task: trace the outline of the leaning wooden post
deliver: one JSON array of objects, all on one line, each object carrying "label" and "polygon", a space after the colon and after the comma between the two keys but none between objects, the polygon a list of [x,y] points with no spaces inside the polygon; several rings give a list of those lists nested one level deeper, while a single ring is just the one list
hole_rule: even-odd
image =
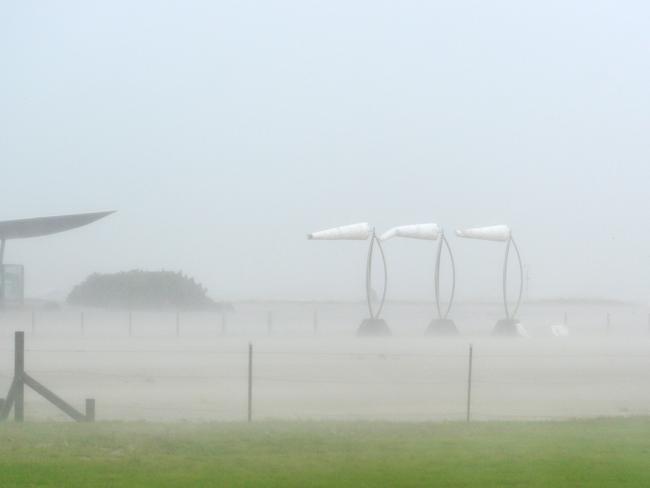
[{"label": "leaning wooden post", "polygon": [[85,421],[90,422],[94,422],[95,420],[95,399],[89,398],[85,400]]},{"label": "leaning wooden post", "polygon": [[466,418],[466,422],[470,422],[471,416],[471,400],[472,378],[473,347],[470,343],[469,350],[469,363],[468,372],[467,395]]},{"label": "leaning wooden post", "polygon": [[253,348],[252,343],[249,343],[248,354],[248,403],[247,418],[248,422],[252,422],[252,379],[253,357]]},{"label": "leaning wooden post", "polygon": [[23,422],[24,418],[24,331],[15,331],[15,364],[14,375],[15,389],[14,418],[16,422]]}]

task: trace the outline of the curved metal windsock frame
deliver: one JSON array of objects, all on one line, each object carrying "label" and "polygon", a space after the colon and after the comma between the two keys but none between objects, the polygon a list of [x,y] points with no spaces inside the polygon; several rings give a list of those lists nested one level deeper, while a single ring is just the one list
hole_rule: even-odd
[{"label": "curved metal windsock frame", "polygon": [[[370,238],[366,267],[366,300],[371,320],[379,318],[385,302],[387,291],[387,264],[380,238],[377,237],[375,229],[370,227],[368,223],[360,223],[327,229],[308,234],[308,239],[319,240],[366,240]],[[375,252],[378,248],[382,264],[384,279],[384,286],[378,306],[374,306],[372,296],[372,265]]]},{"label": "curved metal windsock frame", "polygon": [[[504,225],[498,225],[487,227],[475,228],[456,231],[459,237],[485,240],[506,242],[506,246],[503,267],[502,289],[503,291],[503,301],[506,319],[514,319],[518,311],[522,301],[524,281],[523,272],[523,264],[519,250],[509,227]],[[507,288],[509,259],[511,246],[514,248],[519,268],[519,275],[520,279],[518,295],[513,309],[511,310],[508,303],[508,292]]]},{"label": "curved metal windsock frame", "polygon": [[[453,254],[449,243],[445,236],[444,232],[436,223],[419,224],[405,225],[392,228],[381,236],[380,240],[386,240],[396,237],[433,241],[438,240],[438,244],[436,252],[436,261],[434,273],[434,295],[436,307],[439,319],[447,319],[453,303],[456,283],[456,275],[455,264]],[[444,311],[441,305],[440,292],[441,256],[442,258],[443,248],[446,248],[451,263],[452,275],[452,283],[450,296],[448,304]]]},{"label": "curved metal windsock frame", "polygon": [[[387,289],[387,264],[381,241],[377,236],[374,228],[371,235],[368,253],[366,272],[366,292],[367,304],[371,320],[379,317],[383,308],[385,302]],[[372,301],[372,267],[373,255],[376,244],[382,261],[384,278],[384,286],[380,301],[376,311],[374,309]]]},{"label": "curved metal windsock frame", "polygon": [[[439,241],[437,251],[434,277],[435,299],[439,319],[446,319],[450,312],[453,302],[455,293],[456,279],[455,261],[448,241],[443,232]],[[447,250],[450,260],[452,272],[452,282],[450,298],[446,309],[443,314],[440,301],[440,268],[443,245]]]}]

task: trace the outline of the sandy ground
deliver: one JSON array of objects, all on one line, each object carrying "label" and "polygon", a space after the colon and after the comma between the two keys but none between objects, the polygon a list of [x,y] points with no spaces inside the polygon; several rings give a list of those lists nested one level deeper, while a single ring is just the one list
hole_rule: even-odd
[{"label": "sandy ground", "polygon": [[[0,317],[0,391],[7,392],[13,372],[13,331],[26,330],[26,371],[80,409],[86,397],[96,398],[98,420],[239,420],[246,419],[248,344],[254,345],[253,409],[255,418],[296,419],[345,419],[426,420],[465,419],[466,411],[469,343],[473,345],[472,419],[543,419],[650,414],[650,338],[647,307],[625,305],[529,305],[522,308],[521,319],[531,336],[526,339],[493,339],[489,333],[501,313],[498,305],[460,305],[451,313],[463,335],[453,339],[426,337],[422,333],[433,313],[427,304],[387,304],[385,317],[395,334],[390,338],[361,339],[354,336],[356,328],[365,315],[363,304],[236,304],[222,332],[222,317],[216,313],[180,313],[180,336],[176,336],[176,312],[133,312],[130,336],[128,313],[85,309],[82,332],[81,309],[37,310],[33,327],[30,310],[5,311]],[[26,393],[26,417],[35,420],[64,418],[62,414],[33,392]],[[553,337],[549,325],[562,323],[566,311],[570,336]],[[318,316],[317,331],[314,326],[314,309]]]}]

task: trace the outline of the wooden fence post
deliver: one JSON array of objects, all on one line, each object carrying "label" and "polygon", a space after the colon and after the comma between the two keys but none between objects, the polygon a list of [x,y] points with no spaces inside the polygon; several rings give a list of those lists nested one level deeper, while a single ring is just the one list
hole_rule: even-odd
[{"label": "wooden fence post", "polygon": [[90,422],[94,422],[95,420],[95,399],[91,398],[87,398],[85,402],[85,421]]},{"label": "wooden fence post", "polygon": [[24,422],[24,389],[26,385],[38,394],[60,409],[76,421],[92,421],[95,417],[95,403],[94,399],[86,399],[86,413],[81,413],[60,397],[25,372],[25,364],[24,331],[15,331],[15,358],[14,377],[6,399],[0,403],[0,420],[5,420],[8,416],[12,407],[14,408],[14,418],[16,422]]},{"label": "wooden fence post", "polygon": [[253,348],[252,343],[249,343],[248,354],[248,401],[247,418],[248,422],[252,422],[252,385],[253,363]]},{"label": "wooden fence post", "polygon": [[466,420],[466,421],[470,423],[471,415],[471,398],[472,382],[473,352],[473,348],[470,343],[469,350],[469,364],[468,371],[467,394]]}]

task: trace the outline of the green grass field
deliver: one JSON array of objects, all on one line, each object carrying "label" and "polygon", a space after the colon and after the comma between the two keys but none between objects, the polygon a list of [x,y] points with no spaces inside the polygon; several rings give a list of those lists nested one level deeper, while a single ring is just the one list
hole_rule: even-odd
[{"label": "green grass field", "polygon": [[650,418],[560,422],[512,423],[452,423],[278,422],[203,424],[98,423],[94,424],[50,423],[0,424],[0,487],[205,487],[209,486],[342,487],[396,486],[505,487],[650,487]]}]

